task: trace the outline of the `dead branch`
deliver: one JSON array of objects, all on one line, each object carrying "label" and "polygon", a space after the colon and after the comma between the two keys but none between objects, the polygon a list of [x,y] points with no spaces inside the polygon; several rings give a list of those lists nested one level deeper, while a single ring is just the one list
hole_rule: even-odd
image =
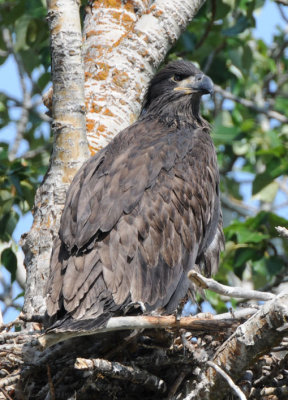
[{"label": "dead branch", "polygon": [[276,296],[274,294],[270,293],[253,290],[248,290],[244,288],[238,287],[232,287],[225,285],[219,283],[211,278],[207,278],[195,271],[190,271],[188,274],[189,279],[195,284],[199,287],[203,289],[208,289],[219,294],[226,296],[245,299],[250,299],[264,301],[272,300]]},{"label": "dead branch", "polygon": [[16,382],[20,379],[20,373],[19,369],[17,372],[12,375],[9,376],[2,379],[0,379],[0,388],[3,388]]},{"label": "dead branch", "polygon": [[213,315],[209,314],[202,318],[194,317],[185,317],[178,319],[175,315],[163,316],[138,316],[118,317],[110,318],[106,327],[96,328],[89,331],[65,332],[52,332],[40,336],[38,340],[43,348],[47,348],[56,343],[75,337],[98,334],[106,332],[126,330],[143,329],[153,329],[157,328],[164,329],[188,329],[194,332],[214,332],[231,327],[237,320],[230,314],[225,313],[228,319],[222,319],[219,315],[215,319]]},{"label": "dead branch", "polygon": [[228,374],[223,371],[219,366],[214,363],[210,361],[208,361],[207,364],[211,367],[226,380],[228,384],[241,400],[247,400],[246,397],[239,387],[235,384]]},{"label": "dead branch", "polygon": [[[227,373],[235,381],[239,379],[242,373],[255,363],[260,356],[270,351],[275,346],[279,344],[287,333],[287,328],[286,323],[288,315],[288,293],[282,293],[269,302],[262,306],[260,310],[247,321],[238,327],[233,335],[221,345],[213,357],[212,361]],[[206,383],[194,392],[195,398],[200,398],[207,389],[208,384],[210,394],[208,400],[220,400],[224,398],[226,392],[223,386],[223,378],[220,378],[213,368],[209,367],[206,372]]]},{"label": "dead branch", "polygon": [[288,229],[284,227],[278,226],[276,227],[275,228],[279,234],[285,238],[288,238]]},{"label": "dead branch", "polygon": [[[134,367],[126,366],[118,362],[112,362],[102,359],[91,359],[77,358],[75,364],[75,368],[79,370],[84,370],[93,371],[96,375],[99,373],[114,378],[126,380],[133,382],[134,384],[141,385],[148,388],[153,391],[160,392],[166,392],[166,387],[165,382],[157,377],[141,369]],[[93,374],[94,378],[96,376]]]}]

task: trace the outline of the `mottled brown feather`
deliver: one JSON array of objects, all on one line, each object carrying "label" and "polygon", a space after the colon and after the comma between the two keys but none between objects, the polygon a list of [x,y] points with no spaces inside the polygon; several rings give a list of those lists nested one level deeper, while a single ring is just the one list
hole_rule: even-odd
[{"label": "mottled brown feather", "polygon": [[[47,292],[47,312],[50,318],[51,329],[77,329],[105,323],[110,314],[121,314],[130,302],[143,302],[148,312],[156,309],[171,313],[186,293],[190,284],[186,274],[197,262],[201,271],[210,276],[218,267],[220,252],[223,246],[222,218],[219,201],[219,177],[216,155],[207,124],[197,113],[197,108],[188,96],[177,101],[162,97],[163,105],[155,101],[141,119],[123,131],[103,150],[86,162],[76,175],[69,189],[61,221],[59,237],[55,243],[51,261],[51,270]],[[195,68],[185,64],[188,69]],[[200,96],[195,101],[200,102]]]}]

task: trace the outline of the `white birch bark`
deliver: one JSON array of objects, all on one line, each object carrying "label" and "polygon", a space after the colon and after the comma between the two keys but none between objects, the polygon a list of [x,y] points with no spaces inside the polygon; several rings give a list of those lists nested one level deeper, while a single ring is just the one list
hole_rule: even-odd
[{"label": "white birch bark", "polygon": [[84,53],[86,82],[85,86],[87,117],[87,133],[90,149],[94,152],[105,146],[117,133],[136,120],[139,114],[144,94],[148,83],[170,48],[176,41],[202,5],[205,0],[156,0],[152,2],[147,0],[136,0],[124,3],[119,0],[109,2],[104,1],[95,1],[86,17],[83,30],[85,43]]},{"label": "white birch bark", "polygon": [[79,2],[75,0],[48,0],[48,18],[51,34],[51,44],[53,91],[52,129],[54,136],[53,152],[51,156],[49,169],[43,181],[36,194],[34,208],[34,221],[31,230],[22,240],[27,270],[27,279],[25,301],[23,310],[28,318],[33,314],[43,315],[46,309],[44,294],[49,268],[52,242],[58,230],[61,213],[65,200],[67,189],[75,173],[89,155],[85,129],[84,72],[82,58],[82,38],[79,11]]}]

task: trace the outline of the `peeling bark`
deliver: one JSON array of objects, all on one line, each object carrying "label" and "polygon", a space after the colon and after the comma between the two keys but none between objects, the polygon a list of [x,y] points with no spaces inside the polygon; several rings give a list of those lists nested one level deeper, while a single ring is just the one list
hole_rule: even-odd
[{"label": "peeling bark", "polygon": [[[240,379],[244,371],[256,364],[258,359],[263,355],[268,353],[283,340],[283,338],[287,333],[288,327],[286,322],[288,317],[288,293],[278,295],[275,299],[268,302],[255,314],[247,321],[236,329],[235,333],[229,337],[229,339],[222,344],[211,360],[231,377],[235,382]],[[201,384],[186,397],[185,400],[197,399],[218,400],[225,398],[228,388],[225,380],[210,366],[206,372]]]},{"label": "peeling bark", "polygon": [[85,129],[84,72],[82,58],[82,40],[78,0],[49,0],[48,5],[48,18],[51,34],[51,45],[53,92],[53,116],[52,129],[54,136],[53,152],[51,156],[49,168],[41,185],[37,191],[34,206],[34,220],[33,225],[29,233],[22,237],[22,246],[25,253],[25,262],[27,270],[27,281],[24,307],[23,311],[28,317],[34,314],[43,315],[46,309],[44,294],[45,286],[48,275],[52,242],[58,230],[61,213],[65,200],[67,189],[75,173],[89,155]]},{"label": "peeling bark", "polygon": [[84,55],[85,67],[85,86],[87,117],[87,134],[91,152],[95,152],[106,145],[121,130],[135,121],[139,114],[144,94],[149,81],[156,69],[164,59],[169,49],[176,41],[202,5],[205,0],[156,0],[152,2],[148,0],[138,0],[123,2],[119,0],[112,1],[102,0],[93,2],[90,11],[86,16],[83,31],[85,43]]}]

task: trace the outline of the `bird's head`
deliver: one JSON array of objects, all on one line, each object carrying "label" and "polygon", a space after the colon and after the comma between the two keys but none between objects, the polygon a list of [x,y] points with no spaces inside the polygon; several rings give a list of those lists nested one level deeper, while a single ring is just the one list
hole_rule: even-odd
[{"label": "bird's head", "polygon": [[[158,72],[152,79],[148,88],[143,108],[144,111],[160,112],[168,107],[170,113],[173,113],[173,109],[183,108],[184,104],[190,107],[190,112],[194,113],[194,117],[198,117],[201,96],[205,94],[213,94],[213,84],[212,80],[190,62],[186,61],[175,61],[170,63]],[[187,109],[187,113],[189,112],[188,107],[184,107]]]}]

